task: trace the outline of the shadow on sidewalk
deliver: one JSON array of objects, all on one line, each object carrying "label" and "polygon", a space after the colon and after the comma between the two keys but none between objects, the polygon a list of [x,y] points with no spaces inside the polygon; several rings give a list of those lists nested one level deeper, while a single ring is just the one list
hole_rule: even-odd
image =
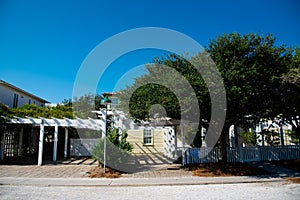
[{"label": "shadow on sidewalk", "polygon": [[[90,157],[71,157],[67,158],[61,158],[56,161],[52,161],[49,157],[44,160],[42,165],[95,165],[97,164],[97,160],[93,159]],[[21,165],[19,166],[26,165],[37,165],[37,159],[36,159],[32,157],[19,157],[15,158],[5,158],[5,159],[0,161],[0,165]]]},{"label": "shadow on sidewalk", "polygon": [[300,177],[300,173],[299,171],[295,171],[282,165],[283,162],[290,163],[289,165],[294,165],[292,164],[297,163],[299,164],[300,162],[293,160],[289,160],[291,161],[279,161],[273,162],[275,161],[259,162],[253,162],[247,163],[251,166],[256,168],[261,169],[267,172],[267,174],[265,175],[256,176],[259,178],[281,178],[296,177]]}]

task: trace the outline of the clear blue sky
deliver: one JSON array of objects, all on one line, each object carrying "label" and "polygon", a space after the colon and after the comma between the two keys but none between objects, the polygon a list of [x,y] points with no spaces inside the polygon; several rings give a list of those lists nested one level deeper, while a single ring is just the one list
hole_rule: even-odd
[{"label": "clear blue sky", "polygon": [[[141,27],[162,27],[176,30],[191,37],[204,46],[212,39],[224,33],[238,32],[242,34],[252,32],[266,34],[271,33],[276,36],[278,44],[285,44],[289,46],[300,46],[300,3],[296,0],[275,0],[271,1],[259,0],[246,1],[236,0],[216,1],[212,0],[178,1],[174,0],[170,1],[156,0],[141,1],[123,0],[118,1],[110,0],[101,1],[57,0],[42,0],[37,1],[29,0],[0,0],[0,79],[10,83],[54,103],[59,103],[64,99],[72,97],[73,84],[78,70],[88,53],[102,41],[120,32],[130,29]],[[146,63],[151,61],[155,53],[151,51],[141,53],[136,53],[116,61],[113,68],[107,72],[104,78],[106,84],[99,85],[98,91],[111,91],[118,78],[136,64]]]}]

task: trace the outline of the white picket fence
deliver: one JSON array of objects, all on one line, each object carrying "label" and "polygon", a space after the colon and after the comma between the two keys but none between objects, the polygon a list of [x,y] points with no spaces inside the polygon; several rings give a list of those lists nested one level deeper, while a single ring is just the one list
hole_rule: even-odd
[{"label": "white picket fence", "polygon": [[230,162],[244,162],[259,161],[261,160],[260,151],[261,153],[260,147],[246,147],[242,148],[227,148],[227,161]]},{"label": "white picket fence", "polygon": [[[284,160],[300,159],[300,145],[290,145],[288,146],[263,146],[265,147],[259,146],[251,147],[231,148],[227,148],[227,162],[242,162],[261,161]],[[219,160],[218,148],[206,148],[190,148],[186,149],[185,154],[185,158],[183,163],[184,165],[188,164],[205,163],[209,163],[218,162]]]},{"label": "white picket fence", "polygon": [[185,154],[185,159],[183,162],[184,165],[188,164],[201,163],[213,163],[218,162],[219,158],[218,160],[219,155],[218,152],[218,148],[209,148],[203,147],[201,148],[190,148],[186,149]]},{"label": "white picket fence", "polygon": [[230,162],[241,162],[262,161],[283,160],[285,160],[300,159],[300,146],[298,145],[290,145],[286,146],[267,146],[261,147],[263,146],[251,147],[245,147],[237,149],[229,148],[227,150],[227,161]]}]

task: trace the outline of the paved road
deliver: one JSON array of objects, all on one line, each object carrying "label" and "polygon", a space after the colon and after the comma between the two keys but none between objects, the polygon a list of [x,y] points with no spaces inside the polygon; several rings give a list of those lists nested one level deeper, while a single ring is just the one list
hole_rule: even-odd
[{"label": "paved road", "polygon": [[[232,200],[237,199],[281,199],[279,200],[299,199],[300,193],[300,184],[292,184],[287,182],[283,178],[291,175],[291,172],[285,171],[278,168],[274,168],[274,176],[260,177],[193,177],[190,172],[183,170],[170,170],[164,169],[125,175],[121,178],[117,179],[95,179],[87,178],[86,172],[97,165],[93,160],[87,159],[78,159],[59,164],[50,164],[39,167],[35,166],[0,165],[0,199],[49,199],[53,200],[58,199],[111,199],[115,200],[120,199],[157,199],[162,200],[166,199],[170,200],[183,199],[228,199]],[[270,166],[266,166],[258,163],[262,168],[270,168]],[[293,172],[292,176],[296,176]]]},{"label": "paved road", "polygon": [[288,184],[285,182],[269,182],[267,183],[251,183],[229,184],[190,185],[174,186],[131,186],[127,187],[123,186],[106,187],[84,186],[68,187],[70,186],[53,186],[49,187],[45,186],[12,186],[6,185],[0,186],[0,199],[49,199],[53,200],[58,199],[112,199],[116,200],[123,199],[157,199],[161,200],[192,199],[228,199],[232,200],[239,199],[273,199],[288,200],[299,199],[300,193],[300,184]]}]

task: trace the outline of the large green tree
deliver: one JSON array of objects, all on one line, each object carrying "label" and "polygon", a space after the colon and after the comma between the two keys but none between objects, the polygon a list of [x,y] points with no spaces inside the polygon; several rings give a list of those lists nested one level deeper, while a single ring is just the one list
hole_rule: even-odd
[{"label": "large green tree", "polygon": [[[224,80],[227,98],[227,115],[225,125],[220,140],[220,145],[223,151],[224,159],[226,159],[225,148],[228,144],[228,132],[230,124],[235,124],[244,127],[248,127],[258,123],[260,119],[273,119],[281,113],[276,104],[282,95],[281,91],[282,81],[281,76],[289,70],[289,62],[292,56],[292,52],[284,46],[275,45],[275,37],[272,35],[263,36],[255,34],[249,34],[243,35],[236,33],[231,34],[225,34],[211,41],[207,49],[210,55],[215,62]],[[281,106],[285,106],[283,103]]]},{"label": "large green tree", "polygon": [[289,69],[286,73],[282,75],[283,82],[280,89],[280,98],[277,99],[277,108],[279,111],[281,120],[283,123],[286,122],[292,126],[292,137],[298,140],[298,143],[300,143],[300,121],[299,117],[300,113],[300,103],[299,105],[300,99],[300,50],[296,48],[292,50],[292,54],[291,59],[287,61],[286,65],[288,65]]},{"label": "large green tree", "polygon": [[[205,122],[210,116],[210,100],[208,91],[204,81],[198,71],[191,63],[189,59],[174,54],[170,54],[163,57],[155,58],[151,65],[146,66],[147,74],[137,78],[132,86],[126,88],[118,93],[120,100],[119,109],[131,114],[131,117],[137,120],[148,120],[152,117],[151,114],[160,113],[159,108],[163,108],[166,114],[166,116],[175,119],[184,119],[205,126]],[[188,141],[191,145],[199,147],[202,145],[200,128],[194,133],[199,136],[193,141]],[[199,114],[195,108],[199,109],[202,113],[199,119]],[[159,103],[160,107],[155,106]],[[186,82],[190,87],[188,89]],[[195,102],[190,99],[194,98]]]},{"label": "large green tree", "polygon": [[[292,82],[288,86],[284,86],[282,81],[283,75],[288,73],[291,70],[297,71],[299,67],[298,62],[299,58],[296,53],[283,45],[275,45],[276,41],[274,35],[268,35],[264,36],[256,34],[247,34],[243,35],[237,33],[225,34],[210,41],[206,49],[209,54],[215,63],[223,78],[227,99],[227,114],[225,124],[219,141],[222,151],[223,159],[227,159],[225,151],[228,144],[228,137],[229,127],[233,124],[247,128],[252,126],[257,123],[262,119],[272,119],[283,113],[286,118],[291,117],[295,119],[299,112],[294,107],[298,107],[295,101],[299,101],[295,98],[296,92],[295,85],[297,76],[289,77]],[[186,59],[173,54],[153,60],[155,64],[147,67],[148,74],[142,76],[136,79],[133,85],[119,92],[121,101],[129,102],[129,111],[135,119],[144,119],[148,117],[149,109],[151,105],[159,103],[165,108],[169,116],[178,119],[180,111],[178,102],[170,90],[159,85],[149,84],[139,87],[140,85],[161,74],[165,77],[166,81],[172,82],[176,85],[178,77],[160,71],[161,65],[166,65],[176,70],[187,79],[195,91],[201,112],[201,116],[200,121],[206,120],[210,120],[211,104],[210,94],[208,92],[206,84],[191,63],[200,65],[203,64],[204,53],[200,53],[196,56]],[[291,108],[287,110],[287,106],[283,100],[287,101],[288,98]],[[127,105],[120,105],[124,108]],[[185,88],[181,88],[183,92]]]}]

